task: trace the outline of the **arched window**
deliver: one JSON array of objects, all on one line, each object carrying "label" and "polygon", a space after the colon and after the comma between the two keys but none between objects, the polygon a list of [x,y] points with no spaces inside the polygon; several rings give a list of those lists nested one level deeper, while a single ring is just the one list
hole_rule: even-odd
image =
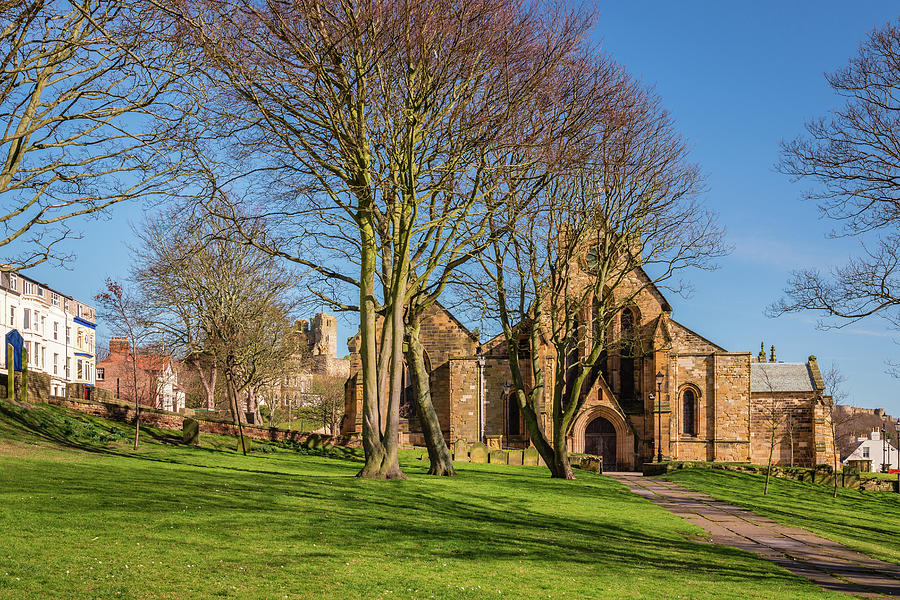
[{"label": "arched window", "polygon": [[621,337],[620,386],[620,395],[622,400],[627,403],[634,400],[636,394],[635,383],[634,335],[634,326],[635,316],[631,309],[627,308],[622,311],[621,318],[621,328],[620,333]]},{"label": "arched window", "polygon": [[402,377],[400,403],[400,414],[401,418],[413,418],[417,413],[415,399],[415,394],[414,383],[412,373],[404,359]]},{"label": "arched window", "polygon": [[[403,370],[401,387],[400,406],[400,416],[403,418],[413,418],[417,416],[417,407],[414,375],[404,358],[403,365]],[[423,350],[423,355],[425,370],[430,376],[431,370],[431,363],[427,352]]]},{"label": "arched window", "polygon": [[[593,312],[592,316],[593,324],[593,328],[594,344],[601,343],[601,337],[604,318],[601,312],[601,303],[599,298],[595,297],[593,303]],[[610,380],[608,353],[604,347],[598,359],[603,379],[611,388],[613,384]],[[602,343],[606,344],[608,340],[603,340]]]},{"label": "arched window", "polygon": [[688,389],[683,392],[682,399],[682,430],[684,435],[689,436],[696,436],[695,416],[696,414],[696,397],[693,390]]},{"label": "arched window", "polygon": [[578,364],[581,359],[579,344],[580,340],[579,338],[580,324],[577,314],[573,317],[572,332],[568,342],[568,346],[566,356],[566,381],[569,383],[574,380],[577,370]]},{"label": "arched window", "polygon": [[515,396],[508,392],[506,399],[506,435],[508,439],[511,436],[517,436],[521,435],[521,425],[520,427],[521,417],[520,408],[517,400]]}]

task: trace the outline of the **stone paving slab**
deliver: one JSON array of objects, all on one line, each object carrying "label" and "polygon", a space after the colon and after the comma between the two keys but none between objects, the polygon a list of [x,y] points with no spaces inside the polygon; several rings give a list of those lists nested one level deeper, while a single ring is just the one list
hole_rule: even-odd
[{"label": "stone paving slab", "polygon": [[868,598],[900,598],[900,567],[854,551],[842,545],[797,527],[779,525],[770,519],[698,492],[693,492],[675,483],[643,477],[640,473],[613,473],[609,475],[625,484],[631,490],[707,531],[712,543],[730,546],[756,554],[816,583],[826,589]]}]

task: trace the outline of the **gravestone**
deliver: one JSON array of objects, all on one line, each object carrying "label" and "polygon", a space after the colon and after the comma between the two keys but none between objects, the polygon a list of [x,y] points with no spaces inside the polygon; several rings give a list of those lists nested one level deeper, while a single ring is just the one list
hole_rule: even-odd
[{"label": "gravestone", "polygon": [[508,457],[507,453],[502,450],[491,450],[489,454],[489,464],[508,464]]},{"label": "gravestone", "polygon": [[523,464],[529,466],[537,466],[539,462],[539,453],[535,447],[531,446],[524,451],[523,456]]},{"label": "gravestone", "polygon": [[[238,452],[242,452],[251,453],[251,440],[248,436],[237,437],[236,449]],[[243,442],[243,451],[242,448],[242,440]]]},{"label": "gravestone", "polygon": [[581,460],[581,468],[585,470],[597,473],[602,473],[601,463],[601,459],[594,457],[586,457]]},{"label": "gravestone", "polygon": [[513,465],[523,465],[523,450],[510,450],[508,453],[508,464]]},{"label": "gravestone", "polygon": [[487,444],[487,448],[490,450],[502,450],[502,435],[490,435],[486,436]]},{"label": "gravestone", "polygon": [[460,438],[454,443],[453,454],[453,460],[457,462],[468,462],[469,460],[468,452],[467,447],[467,443],[465,439]]},{"label": "gravestone", "polygon": [[321,435],[316,433],[311,433],[303,444],[304,447],[311,450],[322,450],[324,447],[324,441]]},{"label": "gravestone", "polygon": [[483,443],[477,442],[472,447],[469,454],[471,462],[474,463],[484,464],[488,462],[487,447]]},{"label": "gravestone", "polygon": [[186,418],[183,422],[183,444],[199,445],[199,422],[190,418]]},{"label": "gravestone", "polygon": [[860,485],[860,472],[857,466],[844,466],[842,472],[842,487],[849,488],[858,489]]}]

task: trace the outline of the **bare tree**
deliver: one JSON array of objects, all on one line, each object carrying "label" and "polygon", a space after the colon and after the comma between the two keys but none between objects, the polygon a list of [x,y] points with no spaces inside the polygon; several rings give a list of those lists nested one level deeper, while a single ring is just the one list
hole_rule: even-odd
[{"label": "bare tree", "polygon": [[148,196],[164,188],[172,190],[182,158],[169,133],[188,109],[185,97],[175,101],[175,87],[186,69],[176,53],[162,52],[150,39],[156,22],[138,6],[142,3],[117,0],[18,1],[0,1],[0,196],[4,208],[0,212],[0,247],[11,254],[4,257],[3,269],[22,269],[53,259],[64,261],[55,246],[73,235],[66,223],[76,218],[95,213],[121,201]]},{"label": "bare tree", "polygon": [[841,457],[838,444],[841,427],[853,419],[853,414],[839,410],[846,402],[848,394],[844,388],[845,377],[836,363],[832,363],[830,367],[823,374],[823,379],[828,395],[823,395],[821,400],[829,425],[833,450],[834,498],[838,496],[838,469],[840,465]]},{"label": "bare tree", "polygon": [[[157,218],[148,220],[139,235],[142,242],[133,278],[141,287],[145,309],[152,318],[150,324],[168,346],[179,351],[198,373],[209,395],[214,394],[217,371],[224,375],[229,407],[243,440],[240,398],[293,354],[296,340],[288,315],[293,309],[297,298],[292,291],[298,279],[276,259],[252,246],[233,240],[221,221],[205,212],[195,217],[187,207],[177,207]],[[252,393],[248,398],[248,410],[255,411]]]},{"label": "bare tree", "polygon": [[311,405],[307,411],[330,435],[336,435],[337,428],[344,411],[344,379],[340,377],[317,375],[313,374],[311,380],[311,385],[307,396]]},{"label": "bare tree", "polygon": [[129,344],[128,355],[126,359],[131,365],[135,420],[134,450],[138,449],[140,430],[141,404],[140,405],[141,389],[139,384],[137,358],[140,341],[147,338],[148,332],[146,321],[146,312],[141,301],[117,282],[107,279],[104,291],[96,295],[96,299],[100,305],[102,318],[114,333],[126,336]]},{"label": "bare tree", "polygon": [[[403,477],[397,458],[404,341],[408,298],[428,288],[421,301],[440,290],[440,272],[471,251],[458,251],[473,209],[485,192],[481,189],[484,149],[510,131],[505,124],[546,75],[556,70],[581,43],[587,21],[578,15],[557,13],[540,4],[527,9],[517,1],[442,2],[340,2],[257,3],[224,0],[216,2],[180,2],[179,18],[191,27],[193,41],[205,50],[211,72],[225,81],[217,112],[240,129],[240,156],[253,158],[267,179],[265,204],[256,204],[274,227],[266,236],[244,236],[248,241],[310,269],[325,280],[322,296],[334,309],[356,311],[360,314],[365,464],[360,476],[391,479]],[[417,394],[435,474],[452,474],[452,466],[425,388]],[[416,302],[414,313],[434,300]]]},{"label": "bare tree", "polygon": [[758,420],[762,423],[769,433],[768,444],[768,455],[764,491],[765,496],[768,492],[773,463],[774,451],[777,444],[777,430],[785,423],[786,419],[791,419],[789,412],[785,410],[784,402],[780,401],[775,391],[775,387],[771,379],[769,370],[762,367],[759,371],[760,384],[768,393],[768,397],[757,401],[754,413]]},{"label": "bare tree", "polygon": [[893,22],[871,32],[847,66],[826,76],[827,82],[844,103],[827,116],[806,123],[806,135],[782,144],[782,155],[777,169],[797,180],[805,180],[818,184],[804,195],[817,202],[822,213],[839,225],[833,235],[859,237],[862,251],[845,265],[832,268],[828,274],[813,268],[794,272],[785,291],[786,296],[769,309],[774,314],[805,310],[817,311],[825,317],[819,322],[822,327],[841,326],[875,314],[885,317],[894,327],[900,326],[900,189],[896,174],[900,166],[900,128],[896,116],[900,108],[900,23]]},{"label": "bare tree", "polygon": [[[641,294],[653,294],[657,285],[683,291],[687,288],[674,279],[681,270],[689,267],[710,268],[712,259],[722,254],[721,231],[696,198],[703,185],[699,170],[687,161],[687,149],[658,100],[621,72],[612,69],[582,102],[593,102],[603,107],[602,117],[592,121],[577,145],[567,138],[551,139],[542,150],[541,160],[526,170],[514,169],[491,225],[494,239],[490,254],[481,259],[485,277],[468,291],[491,290],[481,303],[502,331],[512,373],[513,392],[534,444],[555,477],[574,478],[568,459],[567,438],[589,392],[597,386],[623,410],[605,377],[607,359],[616,352],[637,355],[647,350],[646,342],[633,332],[616,336],[622,316]],[[551,415],[546,431],[541,420],[542,406]],[[514,154],[504,162],[521,164]]]},{"label": "bare tree", "polygon": [[784,423],[784,430],[789,443],[789,465],[792,469],[795,465],[794,448],[795,450],[795,436],[797,429],[797,420],[792,409],[788,408],[786,411]]}]

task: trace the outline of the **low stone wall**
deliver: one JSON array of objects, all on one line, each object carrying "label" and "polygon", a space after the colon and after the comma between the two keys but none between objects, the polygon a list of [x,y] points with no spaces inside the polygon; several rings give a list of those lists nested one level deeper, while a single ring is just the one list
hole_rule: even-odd
[{"label": "low stone wall", "polygon": [[[684,469],[713,469],[766,475],[767,466],[738,463],[720,463],[681,461],[669,461],[661,463],[645,463],[642,468],[644,476],[653,476]],[[871,477],[861,477],[859,471],[851,467],[847,467],[837,473],[838,485],[846,488],[867,491],[900,492],[900,473],[896,480]],[[819,465],[815,468],[785,467],[773,465],[771,473],[773,477],[833,486],[835,481],[835,475],[830,465]]]},{"label": "low stone wall", "polygon": [[[54,398],[48,398],[48,403],[96,416],[124,422],[134,422],[134,406],[125,403],[113,401],[104,402],[71,398]],[[312,435],[330,444],[349,446],[357,446],[358,442],[343,438],[335,438],[325,435],[275,428],[267,428],[246,424],[242,426],[244,436],[255,439],[269,441],[290,441],[304,444]],[[185,416],[181,414],[152,408],[141,407],[141,424],[172,430],[182,430]],[[238,437],[238,428],[230,422],[192,416],[199,426],[199,432]]]},{"label": "low stone wall", "polygon": [[[50,397],[50,376],[41,372],[29,372],[28,377],[28,402],[39,403],[46,402]],[[4,372],[0,374],[0,397],[7,398],[7,373]],[[18,372],[16,375],[16,398],[21,390],[22,373]]]},{"label": "low stone wall", "polygon": [[[545,466],[544,462],[534,446],[523,449],[492,449],[483,443],[469,443],[465,440],[459,439],[452,445],[453,462],[464,462],[514,465],[519,466]],[[596,468],[590,468],[582,465],[582,461],[574,455],[571,459],[574,466],[600,472],[599,462],[596,463]],[[423,454],[423,458],[427,458],[427,454]]]}]

